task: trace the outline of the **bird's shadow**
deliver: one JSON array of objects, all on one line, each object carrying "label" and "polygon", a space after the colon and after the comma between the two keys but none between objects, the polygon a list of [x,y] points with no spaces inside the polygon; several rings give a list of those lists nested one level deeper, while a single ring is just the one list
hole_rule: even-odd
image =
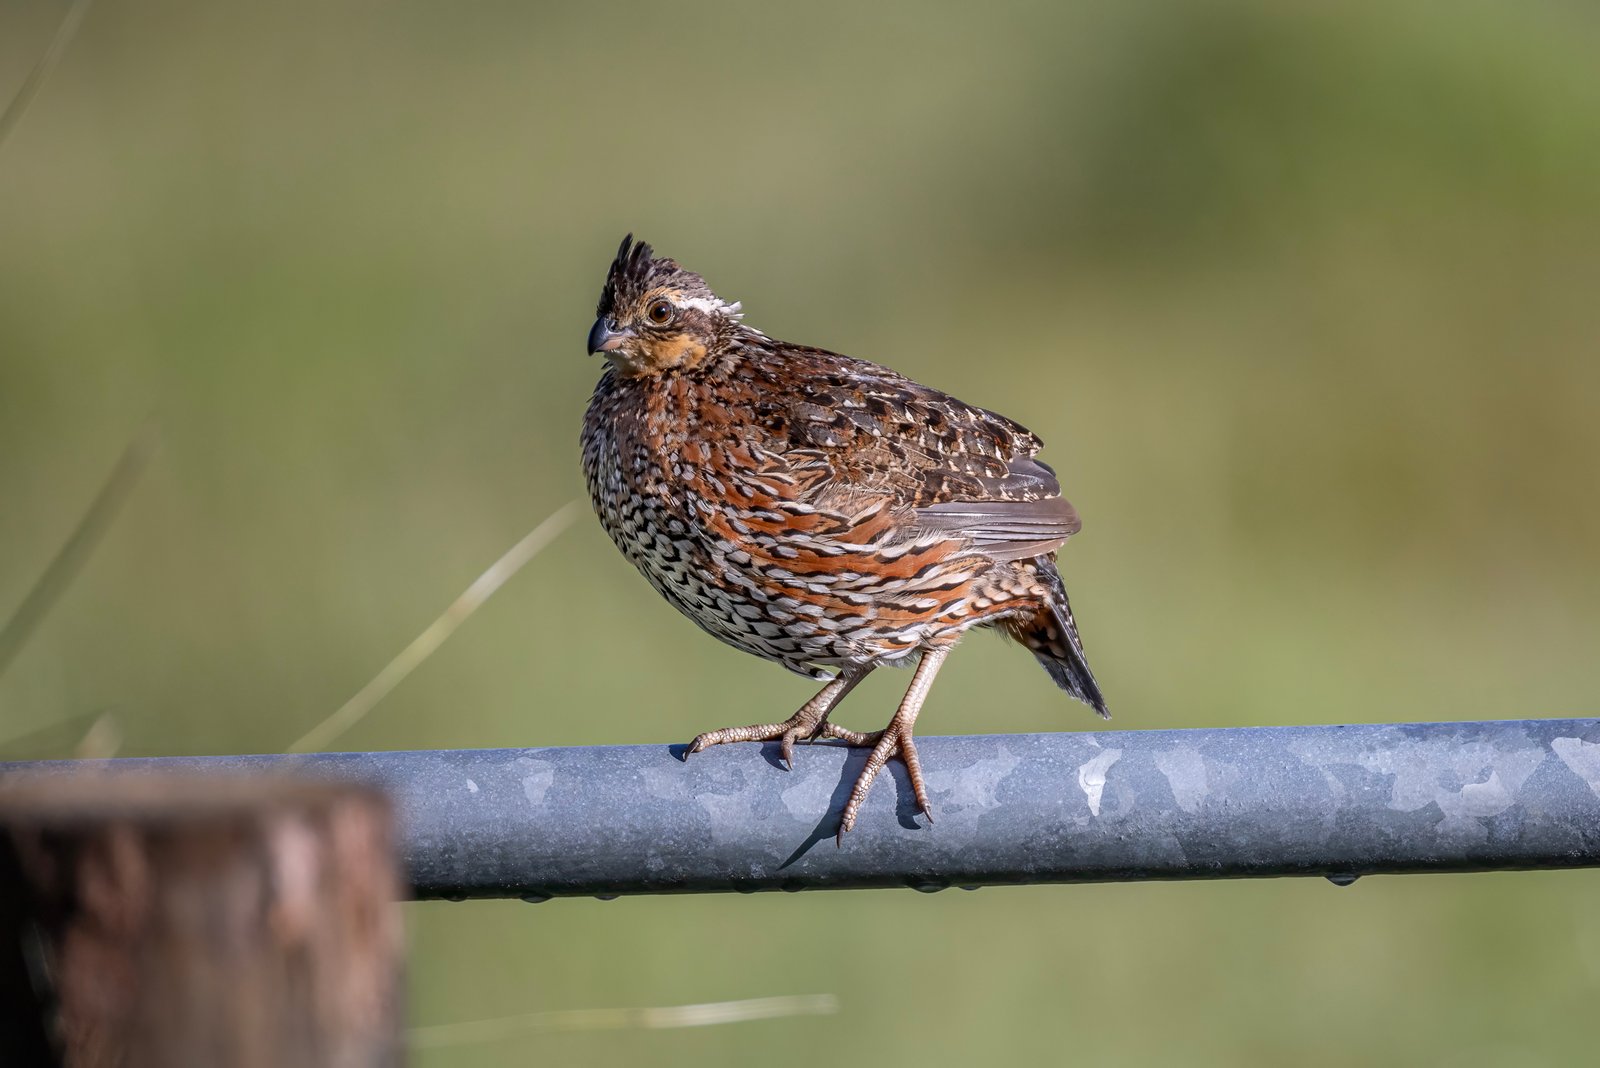
[{"label": "bird's shadow", "polygon": [[[803,759],[805,750],[819,748],[842,749],[847,751],[840,777],[816,826],[779,867],[780,872],[804,857],[815,846],[828,839],[838,840],[840,818],[854,786],[870,755],[870,748],[851,746],[835,741],[803,743],[796,747],[796,761]],[[922,829],[916,818],[919,813],[907,770],[899,758],[890,760],[874,782],[874,788],[883,789],[883,779],[890,778],[896,793],[896,818],[900,826],[908,830]],[[773,768],[786,773],[790,770],[782,763],[780,743],[773,741],[761,744],[761,755]],[[686,742],[668,745],[669,755],[687,764],[689,746]]]},{"label": "bird's shadow", "polygon": [[[843,748],[847,751],[840,778],[819,821],[809,834],[779,866],[779,871],[784,870],[803,858],[814,846],[833,838],[842,849],[844,844],[839,838],[839,823],[844,808],[870,754],[870,749],[829,742],[816,742],[807,747]],[[903,764],[897,759],[891,761],[879,774],[873,787],[883,789],[882,779],[891,778],[896,792],[896,816],[901,827],[914,831],[920,828],[915,818],[918,813],[908,774]]]}]

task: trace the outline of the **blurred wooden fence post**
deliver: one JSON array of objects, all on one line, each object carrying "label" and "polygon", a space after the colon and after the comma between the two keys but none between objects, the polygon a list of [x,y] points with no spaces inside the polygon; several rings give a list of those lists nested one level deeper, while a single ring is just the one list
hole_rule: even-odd
[{"label": "blurred wooden fence post", "polygon": [[221,779],[176,775],[82,774],[16,778],[0,784],[0,1061],[7,1065],[148,1068],[365,1068],[402,1062],[400,891],[389,802],[366,787],[270,778]]}]

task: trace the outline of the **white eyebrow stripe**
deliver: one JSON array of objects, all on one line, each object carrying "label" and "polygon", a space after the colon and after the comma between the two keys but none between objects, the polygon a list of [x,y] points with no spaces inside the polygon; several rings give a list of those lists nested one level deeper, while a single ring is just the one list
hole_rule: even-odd
[{"label": "white eyebrow stripe", "polygon": [[743,312],[739,302],[728,303],[712,298],[680,298],[675,302],[680,308],[693,309],[709,313],[721,313],[737,317]]}]

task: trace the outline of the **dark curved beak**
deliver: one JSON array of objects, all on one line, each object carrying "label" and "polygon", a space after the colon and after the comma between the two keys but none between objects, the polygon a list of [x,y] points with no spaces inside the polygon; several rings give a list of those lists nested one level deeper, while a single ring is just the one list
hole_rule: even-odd
[{"label": "dark curved beak", "polygon": [[615,329],[615,324],[604,317],[599,317],[594,323],[589,333],[587,341],[587,350],[590,355],[600,352],[609,352],[619,348],[626,334]]}]

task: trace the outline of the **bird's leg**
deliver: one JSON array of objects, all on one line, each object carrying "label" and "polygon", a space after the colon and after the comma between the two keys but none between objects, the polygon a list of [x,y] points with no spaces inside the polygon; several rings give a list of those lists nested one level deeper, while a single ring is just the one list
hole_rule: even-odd
[{"label": "bird's leg", "polygon": [[[876,734],[871,753],[851,792],[841,817],[837,840],[841,845],[843,835],[853,827],[860,807],[864,801],[876,776],[891,757],[898,754],[906,765],[918,808],[932,822],[931,808],[913,740],[913,724],[930,690],[935,677],[950,648],[945,646],[927,650],[923,653],[910,685],[897,711],[887,727]],[[862,736],[838,728],[828,736],[861,739],[863,743],[874,736]]]},{"label": "bird's leg", "polygon": [[845,668],[786,722],[775,724],[759,724],[741,727],[731,727],[700,734],[689,745],[686,755],[698,753],[712,746],[731,742],[780,740],[782,758],[787,767],[793,768],[793,746],[796,740],[810,740],[827,721],[827,717],[834,707],[872,670],[871,666]]}]

